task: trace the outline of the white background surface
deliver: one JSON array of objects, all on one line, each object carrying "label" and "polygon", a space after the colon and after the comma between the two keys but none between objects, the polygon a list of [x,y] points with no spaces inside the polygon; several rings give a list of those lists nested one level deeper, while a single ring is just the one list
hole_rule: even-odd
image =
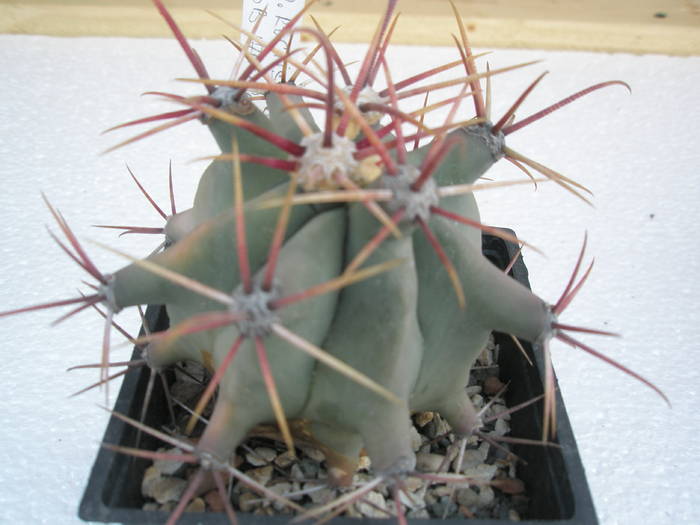
[{"label": "white background surface", "polygon": [[[700,106],[700,58],[499,50],[489,57],[492,67],[543,57],[544,63],[494,80],[494,111],[499,116],[539,71],[552,71],[521,110],[521,117],[588,85],[611,78],[631,83],[633,95],[618,86],[592,95],[509,138],[508,145],[588,185],[596,193],[594,210],[552,184],[506,189],[479,196],[484,222],[514,228],[520,236],[545,250],[547,258],[526,251],[533,289],[546,300],[555,301],[570,273],[586,229],[596,265],[590,280],[561,321],[624,333],[620,340],[585,337],[586,341],[656,382],[674,402],[672,411],[650,390],[608,366],[559,344],[554,349],[555,366],[601,522],[605,525],[699,523],[700,447],[698,443],[698,298],[700,294],[697,220],[700,197],[697,140]],[[0,170],[1,175],[0,310],[73,296],[83,276],[43,231],[52,220],[39,195],[41,190],[60,208],[81,239],[99,239],[135,254],[145,254],[160,241],[135,236],[116,239],[115,233],[91,228],[90,224],[162,224],[129,178],[123,163],[127,162],[163,207],[167,205],[167,164],[172,159],[179,207],[188,208],[203,163],[187,164],[195,157],[218,152],[206,129],[195,122],[102,157],[97,154],[130,134],[100,136],[101,131],[117,123],[171,108],[138,95],[148,90],[201,93],[201,87],[172,82],[173,78],[193,75],[174,40],[66,39],[2,35],[0,39]],[[69,365],[98,361],[101,321],[89,311],[53,329],[47,325],[60,313],[53,311],[0,319],[3,363],[0,374],[0,523],[79,523],[76,511],[108,417],[96,405],[105,399],[96,391],[70,400],[67,395],[98,379],[95,371],[64,372]],[[448,48],[395,47],[390,57],[395,79],[455,58],[457,52]],[[234,59],[227,43],[195,42],[213,76],[227,76]],[[114,271],[125,263],[90,244],[87,248],[101,270]],[[522,175],[503,161],[489,174],[504,180]],[[361,54],[363,46],[338,46],[346,62]],[[133,313],[122,313],[118,321],[134,332],[137,323]],[[115,360],[125,358],[131,351],[123,347],[113,352]]]}]

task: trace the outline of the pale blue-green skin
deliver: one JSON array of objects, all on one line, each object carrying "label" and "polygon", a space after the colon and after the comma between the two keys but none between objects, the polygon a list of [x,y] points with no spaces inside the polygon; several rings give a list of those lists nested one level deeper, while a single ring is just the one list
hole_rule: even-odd
[{"label": "pale blue-green skin", "polygon": [[[437,410],[443,414],[458,433],[470,434],[477,423],[475,413],[464,391],[469,370],[492,330],[500,330],[533,341],[540,337],[549,322],[549,308],[531,292],[502,273],[482,256],[480,231],[433,215],[428,224],[458,271],[467,305],[461,310],[446,272],[421,230],[410,223],[402,225],[403,236],[399,240],[389,236],[362,266],[400,259],[402,263],[391,270],[341,290],[279,310],[279,322],[395,393],[403,402],[394,404],[307,356],[272,334],[263,338],[287,418],[306,420],[316,441],[343,461],[328,460],[337,479],[347,474],[362,447],[366,447],[375,469],[387,473],[411,470],[415,464],[408,433],[411,411]],[[172,220],[177,241],[164,252],[150,257],[151,261],[231,295],[241,285],[236,247],[230,163],[213,163],[202,178],[192,211]],[[359,203],[330,209],[306,205],[293,207],[277,272],[279,293],[284,296],[336,277],[382,225]],[[274,421],[252,340],[247,339],[223,378],[212,419],[198,447],[225,459],[255,424]],[[149,303],[166,305],[172,326],[199,314],[225,309],[224,305],[202,297],[133,264],[114,274],[114,292],[118,307]],[[280,209],[261,209],[256,206],[273,196],[282,197],[287,191],[287,174],[244,163],[247,241],[251,269],[259,275],[265,263]],[[173,337],[150,347],[148,356],[154,365],[163,366],[186,358],[218,366],[240,334],[234,325],[196,335]],[[451,134],[460,139],[433,176],[439,185],[472,183],[498,159],[475,135],[458,130]],[[270,146],[251,134],[234,131],[224,123],[209,123],[223,151],[234,133],[238,136],[241,153],[268,155]],[[253,117],[277,132],[299,140],[300,135],[275,96],[268,96],[272,121],[256,113]],[[478,210],[472,194],[442,199],[439,206],[478,221]],[[410,153],[407,162],[419,167],[428,147]]]},{"label": "pale blue-green skin", "polygon": [[[304,136],[291,114],[287,109],[279,94],[272,92],[268,92],[265,96],[267,107],[270,115],[275,116],[271,121],[271,129],[276,133],[285,137],[294,142],[299,143]],[[319,132],[319,129],[315,122],[308,108],[300,107],[296,109],[299,116],[305,120],[313,133]],[[296,95],[285,95],[288,105],[294,106],[305,102],[302,98]]]},{"label": "pale blue-green skin", "polygon": [[[339,208],[316,216],[285,243],[275,274],[275,284],[284,295],[291,295],[336,277],[342,271],[342,233],[347,225],[345,209]],[[226,456],[245,436],[254,425],[275,420],[259,367],[257,354],[252,339],[248,337],[240,348],[218,394],[231,402],[227,410],[233,409],[233,414],[224,439],[218,438],[205,442],[201,445],[217,455]],[[312,357],[274,334],[263,339],[285,414],[292,418],[298,417],[307,400],[308,388],[302,387],[310,383],[315,361]],[[331,323],[336,307],[338,292],[321,295],[279,310],[279,323],[291,331],[317,346],[322,343]],[[218,367],[239,334],[234,325],[217,332],[213,344],[214,362]],[[324,265],[309,264],[309,253],[324,253]],[[264,268],[258,271],[259,279]]]},{"label": "pale blue-green skin", "polygon": [[[379,277],[354,284],[342,290],[341,298],[333,324],[324,344],[327,351],[386,387],[403,400],[408,399],[418,374],[423,352],[422,337],[419,329],[416,308],[418,285],[413,257],[413,241],[411,229],[407,229],[402,238],[382,243],[367,260],[366,265],[378,264],[398,259],[404,260],[401,265]],[[310,399],[304,414],[305,418],[361,435],[364,444],[377,469],[384,471],[396,469],[405,471],[413,469],[414,457],[410,441],[410,415],[408,405],[398,405],[381,397],[326,366],[319,365],[313,380]],[[345,248],[347,260],[351,260],[370,239],[377,229],[376,219],[360,204],[349,206],[349,221]],[[389,462],[383,463],[381,458],[389,458]]]},{"label": "pale blue-green skin", "polygon": [[[234,193],[231,162],[214,160],[209,165],[201,176],[193,204],[194,225],[202,224],[210,219],[232,209]],[[281,158],[285,157],[279,149],[245,130],[235,128],[219,120],[208,118],[207,122],[223,153],[231,154],[234,136],[238,140],[240,146],[246,145],[246,150],[241,151],[263,156]],[[251,199],[287,181],[289,177],[285,172],[273,170],[259,164],[245,163],[245,175],[243,179],[243,193],[247,199]],[[252,114],[246,117],[254,123],[269,129],[272,122],[255,107]]]}]

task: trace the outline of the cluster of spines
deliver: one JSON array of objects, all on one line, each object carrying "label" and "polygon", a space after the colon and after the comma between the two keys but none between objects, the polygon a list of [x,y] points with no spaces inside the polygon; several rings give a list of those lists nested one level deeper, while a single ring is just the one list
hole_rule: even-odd
[{"label": "cluster of spines", "polygon": [[[461,39],[454,37],[461,59],[394,84],[384,56],[398,16],[391,18],[396,2],[391,0],[364,59],[355,83],[322,29],[293,29],[299,15],[265,47],[257,59],[242,51],[250,63],[235,81],[211,80],[198,54],[193,50],[160,0],[154,0],[209,94],[191,99],[165,93],[156,93],[188,108],[128,122],[120,127],[159,121],[167,121],[114,147],[119,147],[188,121],[198,119],[216,119],[253,133],[280,151],[270,156],[240,153],[235,138],[218,161],[231,161],[234,168],[234,189],[233,213],[236,230],[236,256],[244,295],[271,291],[292,204],[322,202],[361,202],[383,224],[338,277],[288,297],[274,297],[266,303],[273,310],[340,288],[395,267],[392,261],[362,269],[358,269],[392,233],[400,238],[402,220],[419,227],[447,272],[461,307],[466,304],[457,270],[427,222],[427,213],[488,231],[495,231],[472,219],[439,207],[438,202],[442,196],[466,194],[480,188],[474,181],[459,185],[440,185],[423,195],[437,168],[445,163],[459,141],[453,135],[464,123],[454,123],[461,100],[472,95],[477,117],[467,122],[489,138],[507,136],[583,95],[620,81],[595,84],[527,118],[513,122],[515,112],[544,75],[537,78],[494,125],[490,121],[490,89],[484,94],[479,80],[519,66],[478,73],[461,19],[458,15]],[[285,172],[297,173],[304,164],[304,138],[318,134],[323,148],[332,149],[334,140],[344,140],[349,132],[353,138],[358,131],[364,136],[354,141],[353,169],[376,156],[387,178],[398,178],[415,159],[420,139],[434,137],[410,180],[404,184],[404,199],[387,206],[390,216],[379,203],[395,200],[396,188],[363,188],[364,178],[339,169],[324,177],[331,192],[296,194],[297,175],[293,175],[286,195],[275,204],[282,205],[261,283],[254,283],[247,255],[240,162],[254,163]],[[61,249],[97,281],[94,294],[11,311],[4,315],[43,308],[76,305],[59,321],[102,302],[107,306],[100,384],[108,382],[107,368],[118,363],[108,363],[109,335],[117,305],[110,296],[110,277],[97,270],[59,212],[49,205],[52,214],[69,241],[70,248],[52,234]],[[284,440],[293,451],[293,443],[269,368],[263,338],[272,332],[318,359],[329,359],[326,353],[290,332],[272,316],[265,326],[241,331],[207,388],[195,412],[193,422],[213,393],[245,337],[254,340],[261,370]],[[235,309],[241,304],[233,296],[144,261],[136,263],[168,280],[223,304],[229,310],[202,314],[164,333],[147,335],[140,343],[180,336],[251,320],[251,311]],[[280,40],[296,31],[304,31],[319,41],[311,56],[322,49],[326,56],[326,72],[320,77],[308,67],[311,57],[301,63],[292,58],[298,50],[283,52],[275,62],[291,65],[303,72],[326,88],[324,93],[288,84],[272,84],[266,78],[271,66],[264,67],[258,62],[274,51]],[[651,383],[573,338],[567,331],[611,335],[607,332],[562,324],[555,318],[567,307],[590,273],[590,266],[579,282],[574,282],[583,260],[583,248],[576,268],[561,298],[551,308],[551,322],[543,336],[546,366],[545,433],[553,432],[553,378],[547,343],[551,336],[598,356],[662,393]],[[293,141],[244,117],[251,107],[245,90],[263,88],[278,97],[301,136]],[[536,181],[527,168],[536,170],[586,201],[587,188],[499,143],[498,152]],[[407,115],[398,108],[398,100],[436,90],[449,85],[464,85],[459,95],[429,106]],[[406,87],[463,63],[466,77],[410,90]],[[421,121],[427,110],[442,105],[452,105],[444,125],[430,131]],[[372,90],[378,74],[383,68],[388,87],[375,95],[385,103],[360,101],[363,90]],[[345,369],[344,373],[389,398],[394,395],[359,372]],[[324,127],[318,131],[300,112],[313,108],[325,110]],[[119,226],[126,233],[162,233],[166,229]],[[370,113],[389,114],[392,123],[382,126],[366,118]],[[422,211],[406,217],[411,197]],[[202,475],[197,475],[182,500],[193,494]],[[345,90],[334,85],[336,67],[346,85]],[[412,135],[403,134],[402,124],[413,124],[418,130]],[[140,188],[165,220],[170,218],[153,202],[137,180]],[[242,116],[224,110],[239,103]],[[177,508],[171,519],[176,519],[184,509],[184,503]],[[361,489],[370,491],[379,481]],[[212,458],[206,457],[207,467],[212,467]],[[202,454],[187,459],[201,461]],[[345,499],[332,507],[343,507]],[[305,188],[314,191],[312,181]],[[155,433],[139,424],[141,430]],[[382,140],[393,133],[393,140]],[[173,216],[177,212],[171,199]],[[333,363],[337,370],[344,365]]]}]

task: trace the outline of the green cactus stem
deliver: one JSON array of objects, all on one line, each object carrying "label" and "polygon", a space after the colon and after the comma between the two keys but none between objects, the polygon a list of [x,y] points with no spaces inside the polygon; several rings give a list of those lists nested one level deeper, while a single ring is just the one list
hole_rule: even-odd
[{"label": "green cactus stem", "polygon": [[[249,481],[228,463],[251,430],[262,424],[276,425],[292,453],[295,439],[315,444],[325,453],[331,484],[351,484],[362,448],[369,455],[376,480],[309,515],[341,509],[384,480],[400,488],[402,477],[413,473],[416,461],[410,438],[410,415],[416,411],[438,411],[462,438],[478,432],[483,421],[464,391],[469,371],[493,330],[542,345],[546,361],[545,432],[553,431],[553,380],[548,343],[554,338],[604,360],[665,396],[654,384],[574,338],[571,334],[615,335],[607,332],[563,324],[559,319],[590,275],[590,266],[579,279],[584,250],[561,297],[552,306],[496,268],[481,252],[481,232],[486,231],[525,245],[506,233],[482,224],[474,193],[479,179],[503,157],[535,180],[530,168],[589,203],[588,188],[506,146],[506,137],[583,96],[621,81],[597,83],[521,120],[513,121],[523,102],[545,75],[538,76],[498,121],[490,113],[490,78],[533,63],[479,71],[455,5],[460,37],[455,39],[459,59],[394,83],[387,52],[397,19],[394,0],[390,0],[354,79],[322,29],[294,28],[301,12],[265,44],[257,58],[243,50],[242,69],[232,80],[212,79],[161,0],[153,0],[192,65],[205,94],[192,97],[151,91],[178,105],[178,110],[126,122],[113,129],[149,124],[156,126],[117,144],[112,150],[196,119],[208,127],[220,151],[209,156],[190,209],[162,211],[134,177],[135,182],[166,223],[159,228],[116,226],[127,233],[163,234],[162,251],[138,259],[110,274],[99,272],[61,214],[46,202],[67,242],[51,234],[61,249],[95,280],[92,294],[3,312],[0,316],[62,306],[73,308],[60,321],[93,306],[105,306],[100,383],[109,383],[109,339],[113,316],[122,309],[147,304],[164,304],[172,327],[137,341],[148,344],[141,359],[126,364],[162,370],[184,360],[200,362],[212,375],[184,432],[189,435],[208,403],[213,400],[213,412],[196,445],[125,419],[142,431],[181,447],[180,460],[201,465],[169,519],[176,522],[195,493],[209,482],[227,500],[221,475],[224,471],[300,512],[302,508]],[[310,36],[325,59],[317,70],[293,48],[281,53],[274,46],[298,32]],[[415,111],[404,108],[404,99],[455,86],[460,91]],[[272,83],[265,60],[297,70],[280,84]],[[445,106],[449,115],[435,128],[422,121],[426,113]],[[464,75],[444,82],[432,81],[433,75],[462,66]],[[140,457],[165,458],[167,454],[112,447]],[[467,96],[473,99],[474,114],[461,119]],[[308,77],[321,87],[300,87],[299,76]],[[321,110],[320,125],[312,118],[314,110]],[[266,114],[253,99],[265,100]],[[377,87],[382,72],[387,88]],[[249,93],[256,88],[265,94],[257,97]],[[254,34],[240,30],[253,42]]]}]

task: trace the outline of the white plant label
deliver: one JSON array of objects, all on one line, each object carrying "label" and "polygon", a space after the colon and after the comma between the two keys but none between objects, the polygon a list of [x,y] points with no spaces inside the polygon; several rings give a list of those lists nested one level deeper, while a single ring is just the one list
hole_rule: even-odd
[{"label": "white plant label", "polygon": [[[303,9],[305,0],[243,0],[242,27],[250,32],[262,16],[262,20],[254,34],[265,42],[269,42],[282,30],[289,21]],[[258,42],[251,41],[248,49],[255,57],[263,50],[264,46]],[[280,64],[271,70],[270,74],[275,82],[280,82],[282,74],[282,65]],[[284,36],[275,47],[282,52],[287,52],[290,36]],[[271,53],[263,60],[263,64],[268,64],[278,57]],[[292,46],[299,35],[292,35]],[[247,41],[245,34],[242,38],[243,42]]]}]

